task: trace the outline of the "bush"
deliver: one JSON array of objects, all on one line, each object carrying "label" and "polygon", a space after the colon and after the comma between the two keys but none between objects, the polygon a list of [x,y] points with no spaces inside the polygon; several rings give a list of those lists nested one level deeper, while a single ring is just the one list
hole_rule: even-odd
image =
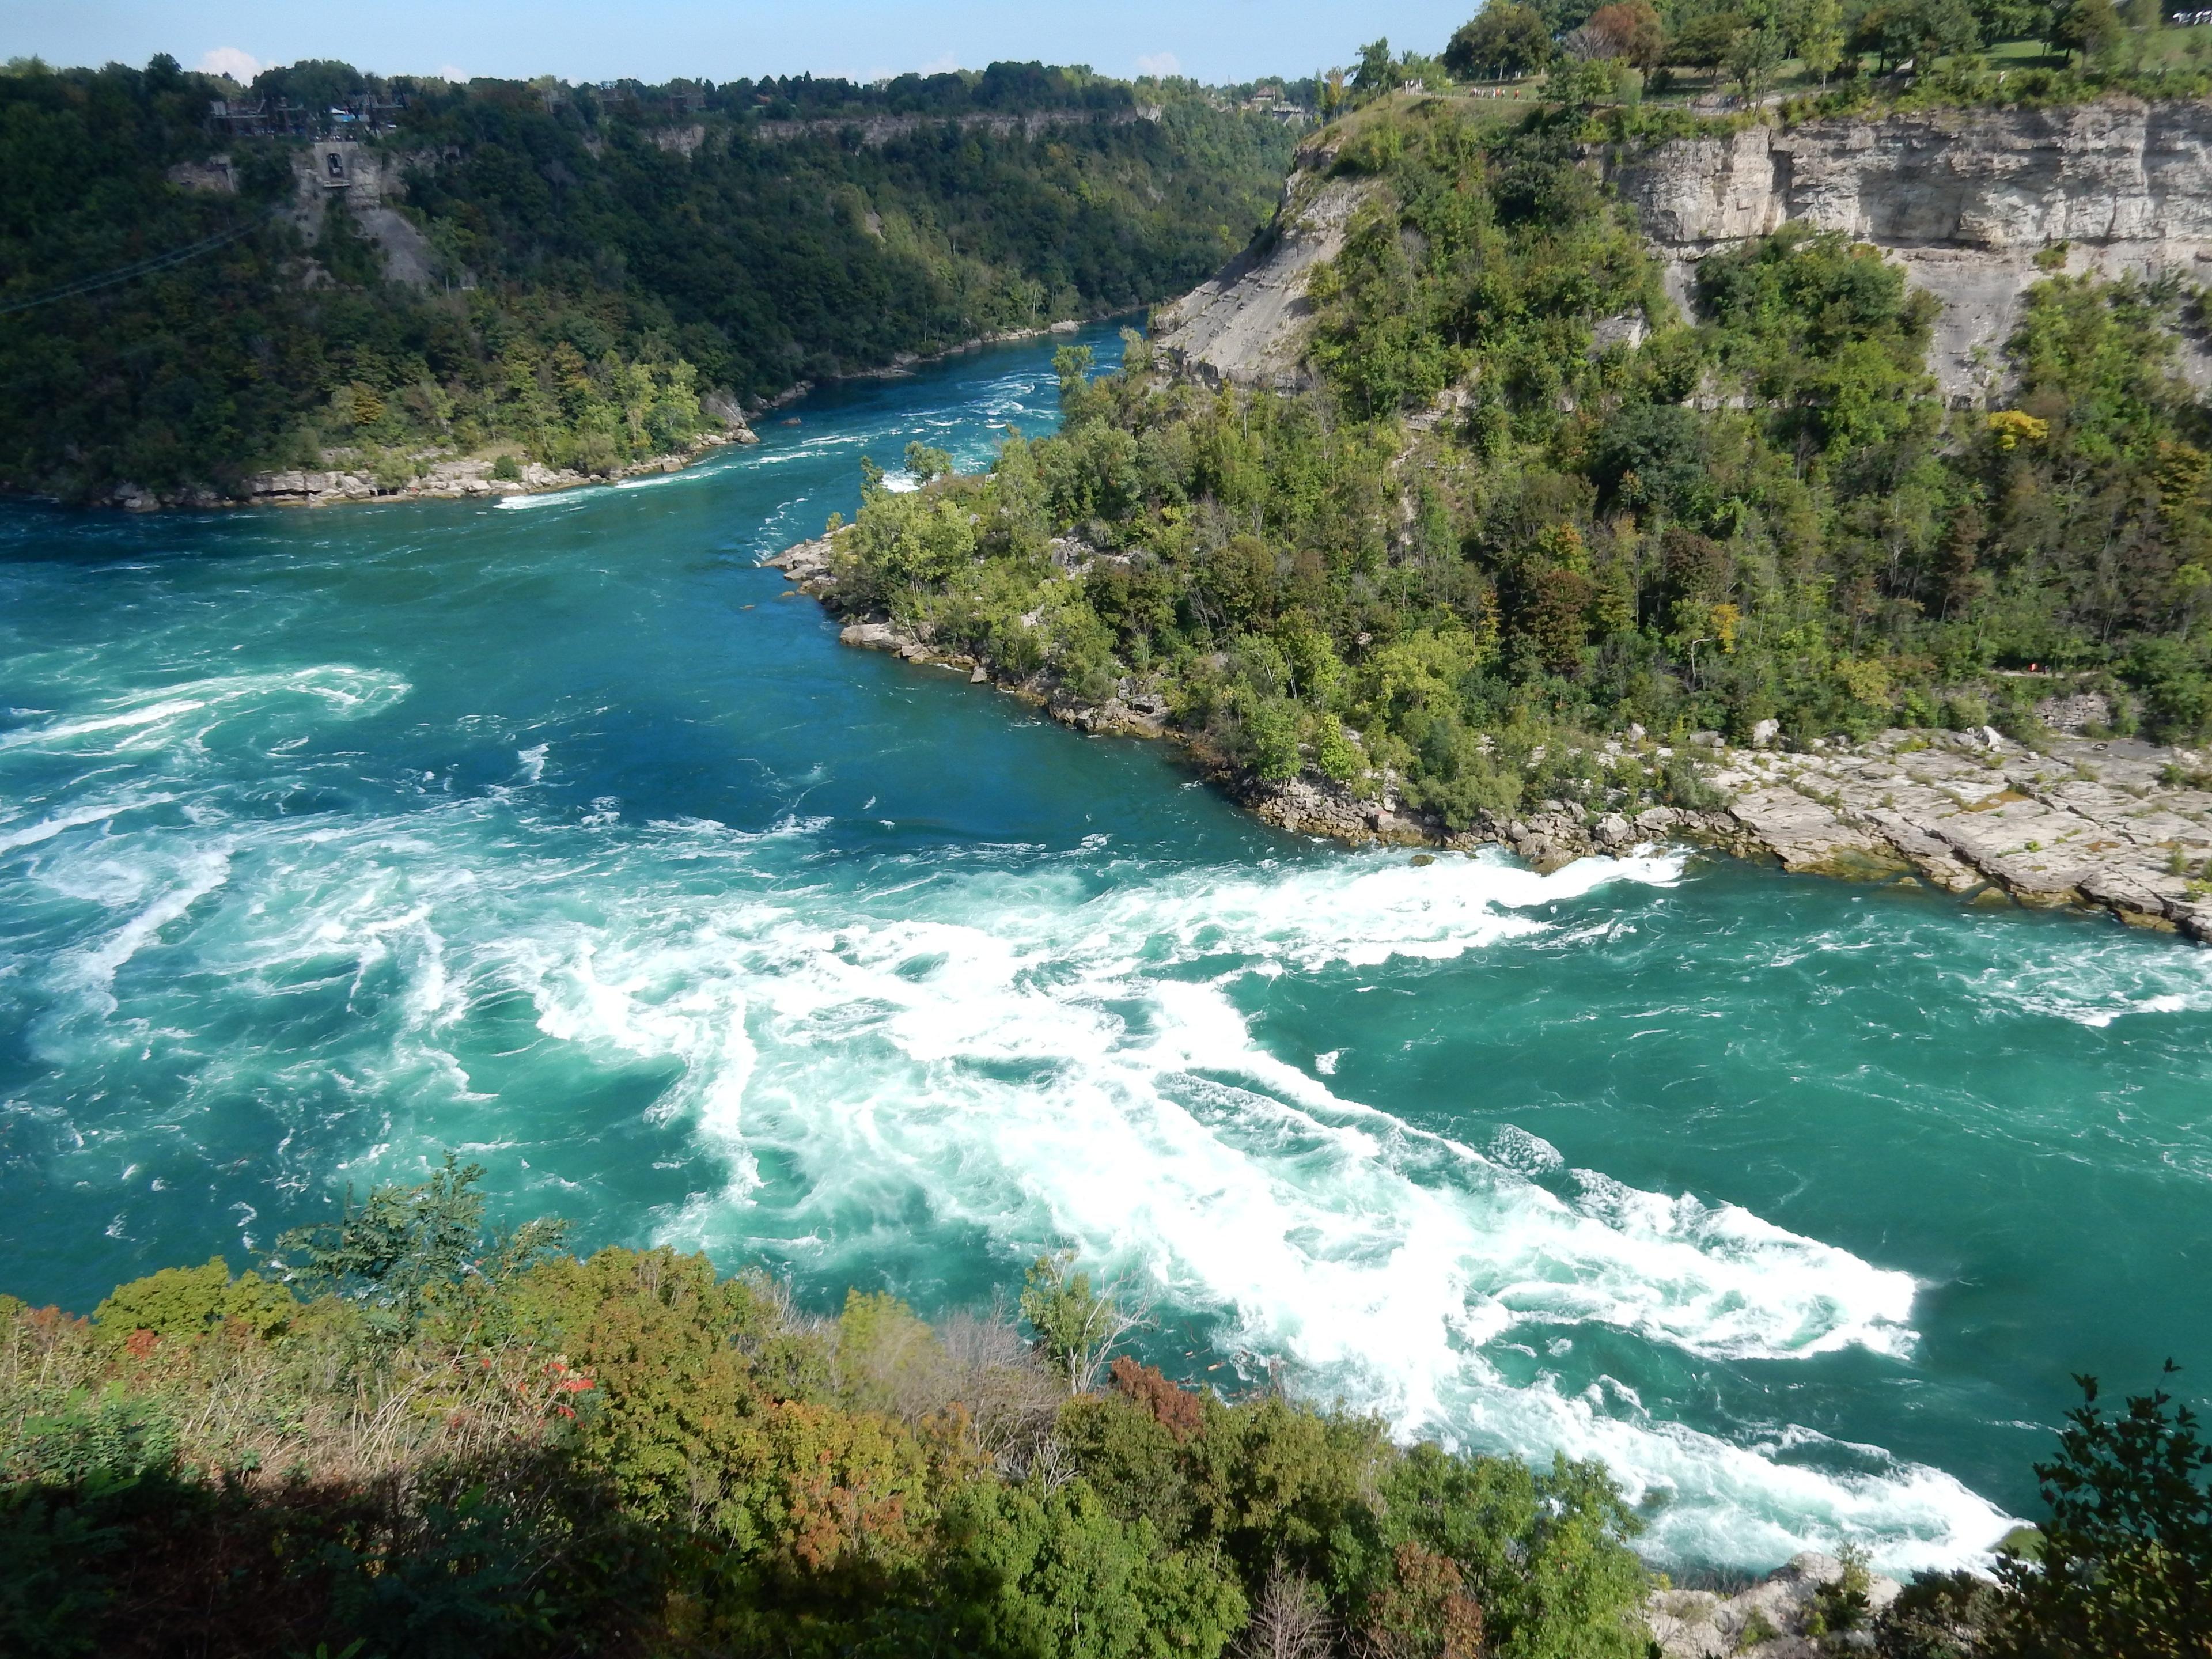
[{"label": "bush", "polygon": [[1073,1654],[1100,1659],[1217,1658],[1258,1599],[1273,1624],[1342,1630],[1382,1644],[1480,1641],[1503,1659],[1641,1659],[1635,1617],[1646,1580],[1626,1544],[1635,1522],[1600,1469],[1562,1462],[1540,1474],[1510,1462],[1392,1444],[1381,1423],[1267,1396],[1232,1402],[1120,1358],[1108,1394],[1070,1394],[1128,1319],[1060,1256],[1039,1264],[1024,1301],[1037,1348],[1000,1319],[957,1316],[933,1328],[890,1296],[851,1291],[837,1320],[810,1319],[763,1279],[719,1279],[703,1257],[616,1249],[472,1274],[468,1317],[433,1295],[413,1325],[380,1330],[365,1316],[384,1277],[361,1268],[365,1241],[393,1237],[441,1262],[472,1221],[473,1181],[451,1167],[416,1188],[385,1188],[313,1237],[328,1279],[349,1292],[301,1306],[281,1325],[209,1318],[241,1285],[216,1264],[150,1276],[107,1298],[112,1324],[155,1318],[118,1343],[110,1328],[0,1302],[0,1640],[9,1654],[368,1651],[443,1656],[600,1652]]},{"label": "bush", "polygon": [[2196,1413],[2161,1390],[2130,1398],[2116,1417],[2100,1406],[2096,1379],[2079,1376],[2084,1403],[2069,1413],[2057,1458],[2034,1467],[2049,1514],[2034,1560],[2001,1557],[1996,1574],[2007,1603],[2008,1650],[2025,1659],[2060,1659],[2060,1656],[2191,1653],[2212,1646],[2212,1448],[2200,1437]]}]

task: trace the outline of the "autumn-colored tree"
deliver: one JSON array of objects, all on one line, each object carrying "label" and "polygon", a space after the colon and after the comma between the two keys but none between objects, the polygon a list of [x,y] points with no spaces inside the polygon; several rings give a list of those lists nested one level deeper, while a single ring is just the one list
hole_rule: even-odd
[{"label": "autumn-colored tree", "polygon": [[1666,32],[1656,11],[1646,0],[1618,0],[1593,12],[1583,27],[1606,45],[1608,56],[1619,58],[1646,71],[1657,68],[1664,59]]}]

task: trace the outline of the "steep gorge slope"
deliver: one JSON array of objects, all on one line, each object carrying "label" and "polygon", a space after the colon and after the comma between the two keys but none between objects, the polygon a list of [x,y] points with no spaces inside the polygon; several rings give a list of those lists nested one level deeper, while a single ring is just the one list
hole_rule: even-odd
[{"label": "steep gorge slope", "polygon": [[[2019,318],[2021,296],[2045,271],[2035,256],[2065,243],[2064,270],[2110,276],[2177,272],[2197,283],[2212,278],[2212,103],[2114,99],[2058,110],[1942,111],[1751,127],[1730,136],[1593,150],[1591,161],[1618,191],[1666,267],[1668,291],[1686,309],[1692,270],[1702,257],[1796,222],[1874,245],[1905,266],[1910,282],[1942,301],[1929,367],[1954,401],[1992,390],[1998,354]],[[1194,374],[1246,385],[1302,381],[1306,284],[1313,267],[1341,249],[1345,227],[1371,185],[1324,177],[1335,152],[1321,146],[1302,152],[1273,226],[1237,260],[1157,317],[1162,348]],[[2212,385],[2212,357],[2201,339],[2185,339],[2179,362],[2194,382]]]},{"label": "steep gorge slope", "polygon": [[[2112,276],[2174,271],[2199,283],[2212,276],[2212,104],[2112,99],[2064,109],[1892,113],[1879,120],[1827,119],[1785,129],[1756,125],[1726,138],[1676,140],[1641,153],[1607,153],[1605,170],[1668,267],[1669,292],[1686,298],[1691,267],[1709,252],[1798,222],[1874,245],[1905,266],[1910,282],[1943,301],[1929,366],[1954,400],[1990,389],[1996,356],[2019,319],[2021,295],[2042,275],[2036,255],[2067,244],[2064,269]],[[2192,340],[2180,360],[2197,384],[2212,383],[2212,359]]]}]

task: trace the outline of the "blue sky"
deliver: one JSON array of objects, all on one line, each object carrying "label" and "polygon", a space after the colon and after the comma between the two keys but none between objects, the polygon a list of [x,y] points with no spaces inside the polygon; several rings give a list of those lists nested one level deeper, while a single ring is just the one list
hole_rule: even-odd
[{"label": "blue sky", "polygon": [[1089,64],[1103,73],[1178,72],[1221,82],[1348,63],[1362,41],[1386,33],[1395,46],[1437,50],[1477,0],[1368,0],[1357,6],[1301,0],[1141,0],[1118,5],[951,0],[926,4],[869,0],[8,0],[0,54],[39,55],[55,64],[142,63],[166,50],[187,66],[237,70],[309,57],[340,58],[371,71],[660,81],[681,75],[718,80],[805,71],[868,78],[913,70],[980,67],[996,58]]}]

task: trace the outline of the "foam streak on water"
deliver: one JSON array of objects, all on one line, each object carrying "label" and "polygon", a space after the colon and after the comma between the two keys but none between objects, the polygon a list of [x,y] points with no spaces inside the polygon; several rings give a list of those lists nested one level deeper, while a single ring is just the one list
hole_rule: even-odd
[{"label": "foam streak on water", "polygon": [[[343,975],[350,1011],[378,1029],[346,1061],[352,1087],[389,1096],[402,1137],[428,1151],[456,1105],[480,1097],[447,1037],[479,1006],[526,995],[539,1034],[587,1066],[647,1062],[672,1068],[646,1113],[715,1147],[726,1177],[660,1221],[657,1236],[733,1256],[810,1239],[861,1274],[870,1241],[901,1218],[983,1237],[1009,1263],[1067,1241],[1102,1269],[1129,1271],[1251,1365],[1279,1358],[1310,1389],[1384,1413],[1400,1430],[1528,1451],[1603,1455],[1636,1489],[1672,1492],[1686,1551],[1759,1524],[1792,1542],[1859,1529],[1935,1556],[1987,1541],[1996,1514],[1922,1470],[1854,1487],[1675,1431],[1613,1399],[1504,1383],[1487,1352],[1528,1327],[1597,1324],[1706,1359],[1790,1359],[1852,1346],[1903,1355],[1912,1343],[1911,1279],[1692,1194],[1641,1191],[1592,1171],[1551,1185],[1453,1138],[1419,1131],[1267,1053],[1231,994],[1242,978],[1444,961],[1554,929],[1534,912],[1619,884],[1673,884],[1679,856],[1590,860],[1541,878],[1489,857],[1413,867],[1401,857],[1343,854],[1268,868],[1133,869],[1103,848],[893,860],[860,888],[805,883],[819,823],[745,835],[704,822],[568,829],[532,813],[527,783],[501,790],[521,811],[471,801],[312,833],[214,817],[121,850],[99,840],[47,857],[37,884],[98,905],[108,920],[33,975],[46,1007],[40,1046],[65,1066],[106,1044],[161,1042],[144,1020],[117,1028],[116,973],[159,939],[248,996]],[[762,1155],[796,1174],[779,1196],[763,1193]],[[701,864],[717,868],[724,891],[702,896],[683,878]]]}]

